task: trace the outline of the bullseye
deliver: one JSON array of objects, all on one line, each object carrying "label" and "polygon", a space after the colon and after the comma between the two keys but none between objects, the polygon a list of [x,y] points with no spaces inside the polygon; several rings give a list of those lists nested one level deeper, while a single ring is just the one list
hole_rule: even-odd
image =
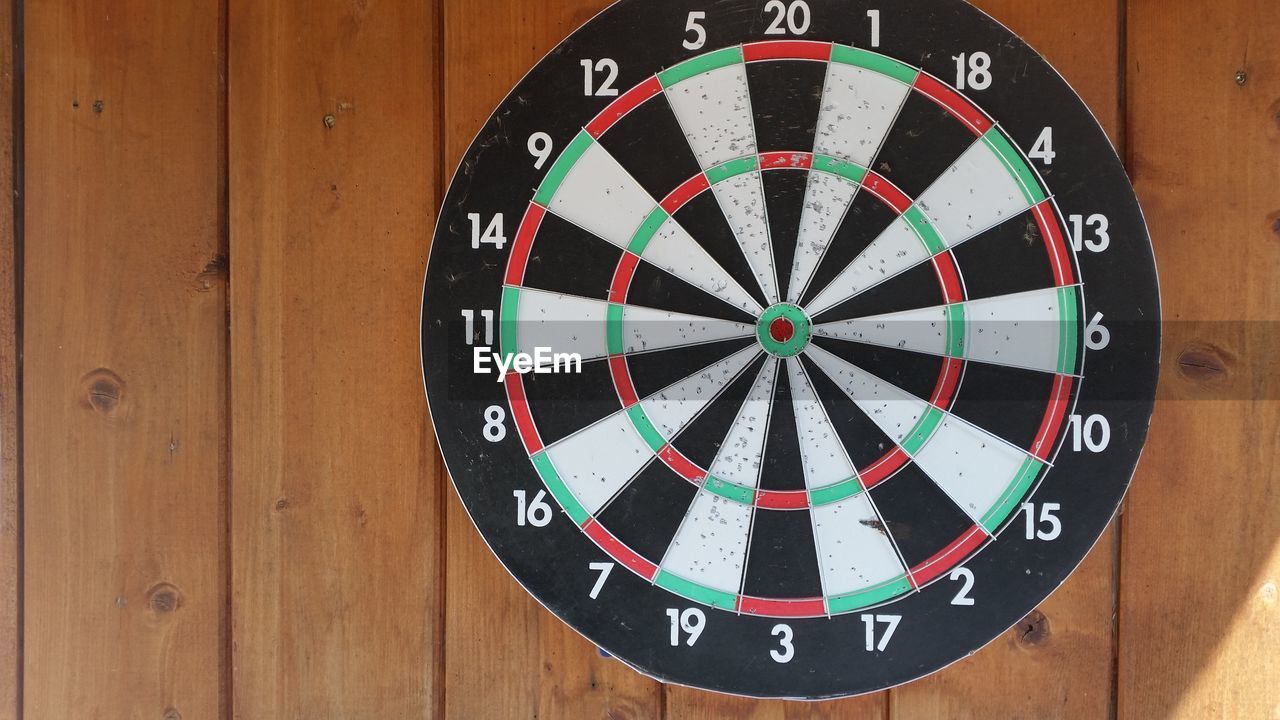
[{"label": "bullseye", "polygon": [[768,308],[757,321],[757,338],[764,350],[775,357],[790,358],[799,355],[808,345],[813,331],[808,315],[798,306],[788,303],[779,303]]},{"label": "bullseye", "polygon": [[779,343],[787,343],[795,336],[795,326],[791,321],[784,317],[779,317],[772,322],[769,327],[769,333],[773,340]]}]

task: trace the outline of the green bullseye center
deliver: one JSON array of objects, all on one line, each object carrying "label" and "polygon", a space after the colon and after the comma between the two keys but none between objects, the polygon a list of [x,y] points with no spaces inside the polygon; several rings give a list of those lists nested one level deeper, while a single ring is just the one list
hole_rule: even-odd
[{"label": "green bullseye center", "polygon": [[788,303],[781,303],[768,308],[757,321],[757,337],[766,352],[776,357],[788,358],[796,356],[806,348],[811,338],[812,328],[810,320],[801,308]]}]

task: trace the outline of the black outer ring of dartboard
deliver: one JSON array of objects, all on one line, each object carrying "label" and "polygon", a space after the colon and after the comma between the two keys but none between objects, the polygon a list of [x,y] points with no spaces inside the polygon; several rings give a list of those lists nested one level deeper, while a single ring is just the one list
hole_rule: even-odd
[{"label": "black outer ring of dartboard", "polygon": [[[1029,541],[1011,531],[964,563],[975,575],[973,608],[951,605],[957,586],[938,582],[875,611],[903,616],[887,650],[866,652],[860,612],[829,618],[777,620],[706,609],[706,626],[695,646],[670,646],[668,609],[695,605],[626,572],[613,572],[598,602],[587,599],[598,573],[588,572],[587,563],[611,560],[560,511],[546,527],[516,526],[512,491],[543,488],[514,429],[498,444],[482,439],[483,412],[491,405],[507,408],[503,385],[471,373],[471,348],[462,341],[461,309],[498,309],[508,250],[471,250],[467,213],[503,213],[514,228],[550,162],[536,172],[524,142],[532,132],[548,132],[560,149],[612,99],[581,97],[581,58],[611,57],[619,63],[622,92],[665,67],[724,46],[765,39],[764,0],[728,0],[711,5],[685,0],[625,0],[611,6],[560,44],[517,85],[486,123],[459,166],[439,217],[423,296],[422,341],[424,382],[437,438],[453,482],[474,524],[506,568],[539,602],[590,640],[643,673],[668,682],[752,697],[827,698],[875,691],[927,675],[983,647],[1041,603],[1083,559],[1113,516],[1132,476],[1146,436],[1159,368],[1159,296],[1154,261],[1142,214],[1121,163],[1090,111],[1059,75],[1012,33],[961,0],[808,0],[813,24],[803,38],[866,47],[866,10],[880,10],[882,35],[878,51],[944,79],[955,75],[953,55],[984,50],[992,56],[993,86],[968,97],[996,120],[1021,148],[1030,148],[1044,127],[1054,126],[1058,155],[1052,168],[1038,166],[1063,216],[1100,213],[1109,217],[1112,244],[1105,254],[1077,253],[1078,276],[1085,282],[1083,319],[1102,313],[1113,340],[1106,350],[1088,352],[1074,414],[1104,414],[1113,430],[1111,445],[1099,455],[1059,447],[1051,469],[1027,499],[1061,505],[1062,536],[1053,542]],[[706,11],[706,47],[690,51],[681,46],[689,11]],[[768,659],[779,640],[771,630],[781,622],[792,627],[795,657],[784,665]]]}]

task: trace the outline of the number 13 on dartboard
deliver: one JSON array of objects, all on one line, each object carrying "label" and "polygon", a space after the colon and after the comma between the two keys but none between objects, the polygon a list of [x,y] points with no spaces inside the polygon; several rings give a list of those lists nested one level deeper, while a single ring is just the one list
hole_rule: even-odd
[{"label": "number 13 on dartboard", "polygon": [[1034,609],[1076,567],[1110,520],[1130,481],[1150,418],[1159,358],[1159,304],[1150,242],[1130,184],[1104,133],[1066,82],[1009,30],[959,0],[851,4],[846,0],[729,0],[699,5],[671,0],[621,0],[577,31],[526,76],[479,133],[450,188],[433,242],[423,299],[423,368],[433,421],[450,475],[478,530],[518,582],[553,613],[609,653],[654,678],[715,691],[760,697],[827,698],[870,692],[916,679],[980,648]]}]

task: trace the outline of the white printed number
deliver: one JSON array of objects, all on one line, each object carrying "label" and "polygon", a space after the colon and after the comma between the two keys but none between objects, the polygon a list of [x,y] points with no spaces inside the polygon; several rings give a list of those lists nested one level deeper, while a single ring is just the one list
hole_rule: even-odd
[{"label": "white printed number", "polygon": [[600,573],[589,594],[590,599],[597,599],[616,563],[608,562],[593,562],[588,565],[589,569]]},{"label": "white printed number", "polygon": [[867,10],[867,16],[869,19],[871,27],[870,34],[870,46],[875,48],[880,46],[881,34],[881,15],[878,9]]},{"label": "white printed number", "polygon": [[811,12],[807,3],[803,0],[795,0],[788,4],[780,0],[769,0],[763,9],[766,14],[774,13],[773,21],[765,31],[765,35],[803,35],[809,30],[811,19]]},{"label": "white printed number", "polygon": [[[865,626],[865,650],[870,651],[878,651],[883,652],[887,647],[901,620],[901,615],[884,615],[862,614],[861,618]],[[877,624],[884,626],[883,631],[877,633]]]},{"label": "white printed number", "polygon": [[967,89],[980,90],[986,90],[991,86],[992,82],[991,66],[992,62],[991,56],[985,52],[977,52],[970,54],[963,53],[952,58],[956,61],[957,72],[956,89],[963,91]]},{"label": "white printed number", "polygon": [[1068,422],[1072,435],[1073,450],[1078,453],[1085,449],[1092,453],[1101,453],[1108,447],[1111,437],[1111,431],[1107,417],[1096,414],[1083,419],[1081,415],[1071,415]]},{"label": "white printed number", "polygon": [[468,213],[467,217],[471,225],[471,249],[480,249],[483,243],[492,245],[498,250],[502,250],[507,242],[504,229],[504,218],[502,213],[495,214],[487,225],[484,224],[481,215],[477,213]]},{"label": "white printed number", "polygon": [[505,411],[501,406],[494,405],[488,407],[485,411],[484,415],[485,423],[483,430],[483,434],[486,440],[493,443],[499,442],[505,439],[507,431],[504,424],[506,417]]},{"label": "white printed number", "polygon": [[968,595],[973,589],[975,582],[975,577],[973,572],[967,568],[960,567],[954,570],[949,574],[949,579],[953,581],[962,583],[961,587],[951,602],[952,606],[975,606],[975,600]]},{"label": "white printed number", "polygon": [[670,645],[674,647],[680,644],[681,630],[686,635],[685,644],[691,647],[695,644],[704,629],[706,620],[705,614],[698,608],[688,608],[682,611],[675,608],[670,608],[665,611],[670,621]]},{"label": "white printed number", "polygon": [[1061,505],[1057,503],[1045,503],[1040,506],[1039,520],[1036,519],[1036,505],[1032,503],[1023,503],[1021,507],[1025,520],[1025,536],[1027,540],[1053,541],[1061,535],[1062,529],[1062,524],[1056,513],[1061,509]]},{"label": "white printed number", "polygon": [[795,653],[792,642],[793,638],[793,631],[787,624],[779,624],[772,628],[771,635],[779,639],[779,648],[770,651],[770,655],[773,660],[778,663],[783,664],[790,662],[793,658]]},{"label": "white printed number", "polygon": [[1070,226],[1072,246],[1076,252],[1088,250],[1097,254],[1108,250],[1111,240],[1109,233],[1109,220],[1106,215],[1098,214],[1089,215],[1087,219],[1081,214],[1071,214],[1068,219]]},{"label": "white printed number", "polygon": [[552,518],[552,508],[545,502],[546,490],[539,490],[531,502],[527,501],[527,496],[525,490],[516,490],[512,492],[517,502],[517,525],[521,527],[528,525],[541,528],[547,526]]},{"label": "white printed number", "polygon": [[705,46],[707,39],[707,34],[705,29],[699,22],[706,19],[706,13],[701,11],[689,12],[686,25],[686,33],[693,33],[693,38],[683,40],[683,48],[690,50],[696,50]]},{"label": "white printed number", "polygon": [[[489,309],[479,310],[484,326],[484,346],[492,347],[494,338],[494,311]],[[474,345],[476,340],[475,317],[475,310],[465,309],[460,312],[464,320],[466,341],[467,345]]]},{"label": "white printed number", "polygon": [[1028,156],[1032,159],[1041,161],[1044,165],[1048,166],[1052,165],[1057,154],[1054,150],[1053,127],[1045,127],[1039,136]]},{"label": "white printed number", "polygon": [[[585,59],[580,61],[584,74],[584,95],[600,97],[611,96],[617,96],[620,92],[612,85],[618,80],[619,68],[617,62],[609,58],[605,58],[597,60]],[[597,86],[596,82],[596,74],[604,74]]]},{"label": "white printed number", "polygon": [[1106,349],[1109,345],[1111,340],[1111,333],[1102,323],[1104,319],[1103,313],[1096,313],[1086,327],[1085,336],[1086,347],[1091,350],[1098,351]]},{"label": "white printed number", "polygon": [[541,170],[549,158],[554,146],[553,140],[550,135],[544,132],[535,132],[529,137],[527,145],[529,153],[535,158],[534,168]]}]

